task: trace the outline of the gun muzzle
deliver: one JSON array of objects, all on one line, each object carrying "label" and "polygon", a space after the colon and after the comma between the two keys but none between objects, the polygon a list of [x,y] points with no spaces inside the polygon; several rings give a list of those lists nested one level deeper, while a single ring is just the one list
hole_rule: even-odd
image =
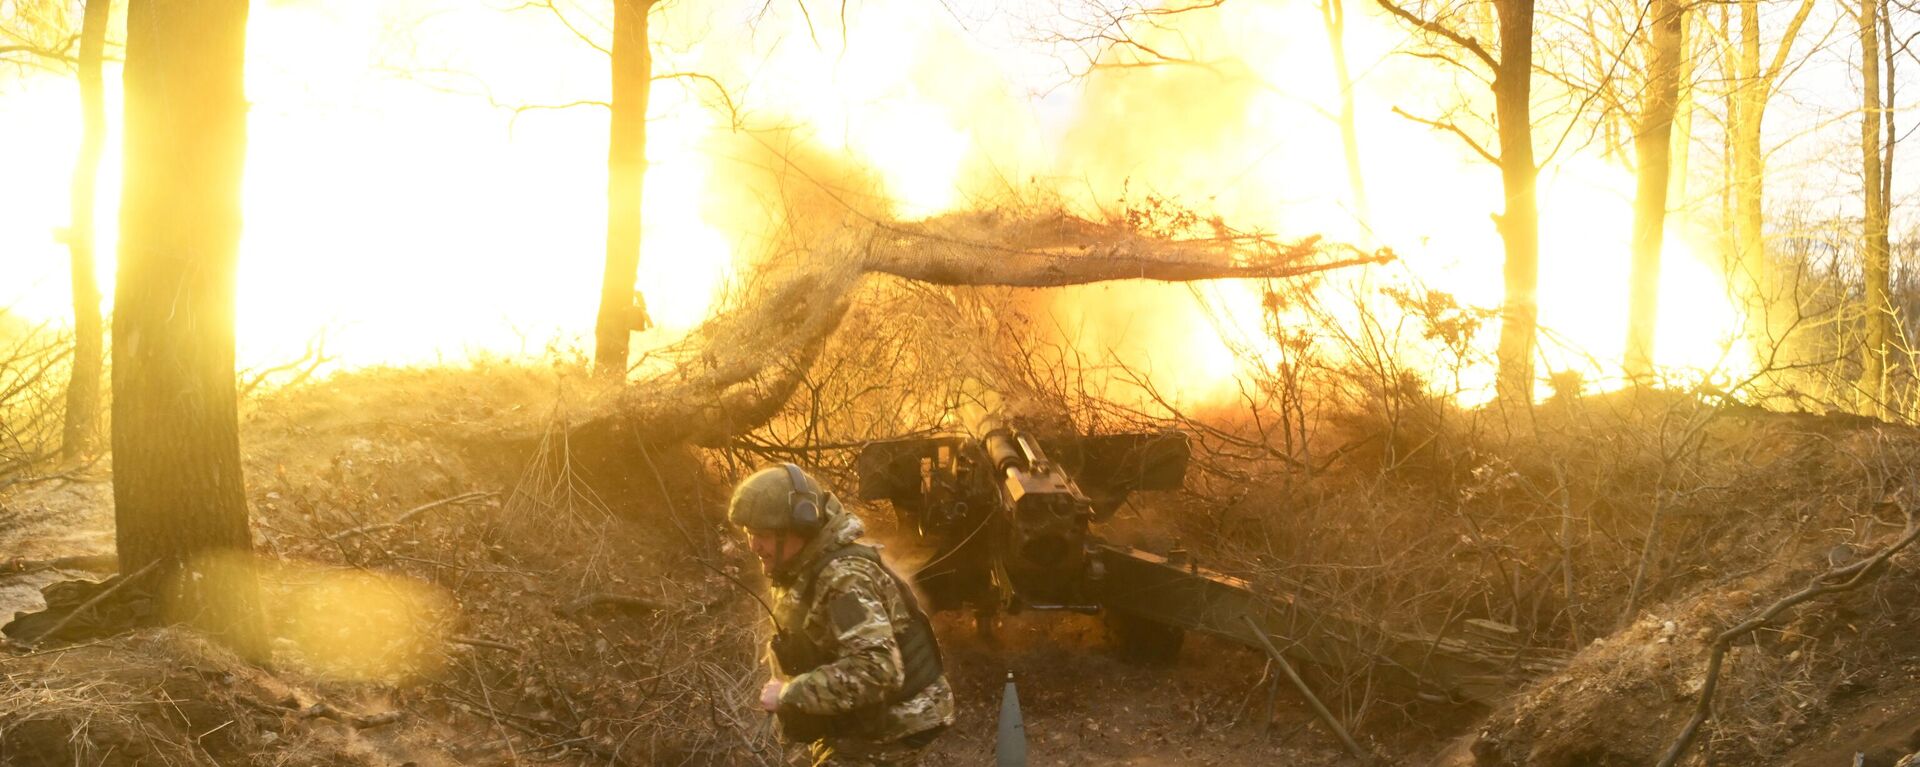
[{"label": "gun muzzle", "polygon": [[1001,427],[987,433],[981,440],[983,447],[999,472],[1004,476],[1015,470],[1028,470],[1030,466],[1026,453],[1018,438],[1009,428]]}]

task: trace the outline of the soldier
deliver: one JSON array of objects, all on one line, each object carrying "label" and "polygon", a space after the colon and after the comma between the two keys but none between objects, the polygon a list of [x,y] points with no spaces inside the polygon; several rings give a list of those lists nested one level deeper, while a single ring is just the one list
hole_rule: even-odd
[{"label": "soldier", "polygon": [[770,643],[781,673],[763,687],[760,705],[777,716],[784,741],[808,744],[814,766],[915,765],[932,740],[954,721],[954,703],[931,626],[909,586],[882,562],[875,548],[856,542],[864,531],[861,521],[794,464],[782,464],[755,472],[738,485],[730,501],[729,520],[744,529],[773,586],[776,635]]}]

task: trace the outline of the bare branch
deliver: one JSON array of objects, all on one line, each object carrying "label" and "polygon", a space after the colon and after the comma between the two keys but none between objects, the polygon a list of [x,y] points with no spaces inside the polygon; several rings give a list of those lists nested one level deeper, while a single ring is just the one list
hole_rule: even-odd
[{"label": "bare branch", "polygon": [[611,50],[594,39],[574,24],[557,5],[556,0],[540,0],[536,2],[529,2],[521,8],[545,8],[557,19],[577,38],[605,55],[612,56]]},{"label": "bare branch", "polygon": [[1498,166],[1501,161],[1456,124],[1446,121],[1435,120],[1418,117],[1408,113],[1396,106],[1392,111],[1396,114],[1415,122],[1423,124],[1436,129],[1449,131],[1457,135],[1472,149],[1488,162]]},{"label": "bare branch", "polygon": [[[1135,33],[1136,28],[1170,31],[1174,28],[1164,20],[1186,14],[1216,9],[1224,5],[1225,0],[1204,0],[1200,2],[1169,7],[1142,7],[1126,3],[1115,5],[1092,2],[1085,4],[1094,11],[1093,18],[1069,21],[1068,25],[1080,27],[1080,31],[1058,32],[1045,37],[1046,42],[1072,44],[1086,59],[1085,69],[1079,72],[1068,66],[1070,76],[1080,76],[1099,69],[1120,69],[1149,68],[1162,65],[1189,65],[1215,70],[1215,64],[1193,56],[1174,53],[1159,45],[1147,42]],[[1120,60],[1114,56],[1122,51],[1130,60]]]},{"label": "bare branch", "polygon": [[472,491],[445,498],[418,506],[403,513],[389,522],[362,525],[335,533],[326,538],[330,541],[339,541],[355,535],[362,535],[376,530],[398,527],[413,518],[427,511],[450,505],[459,505],[492,497],[497,493],[485,491]]},{"label": "bare branch", "polygon": [[14,45],[0,46],[0,56],[12,53],[24,53],[43,58],[55,60],[71,64],[77,64],[78,59],[73,55],[62,51],[28,44]]},{"label": "bare branch", "polygon": [[1815,0],[1803,0],[1796,14],[1787,27],[1771,61],[1762,76],[1763,87],[1770,89],[1784,67],[1794,40],[1810,14]]},{"label": "bare branch", "polygon": [[[1173,282],[1242,277],[1293,277],[1346,266],[1389,262],[1395,258],[1389,250],[1370,254],[1345,246],[1322,245],[1316,237],[1285,244],[1261,237],[1228,235],[1202,239],[1163,239],[1147,237],[1115,225],[1096,223],[1058,212],[1035,217],[1012,218],[991,213],[958,215],[909,224],[883,224],[860,265],[864,270],[940,285],[1052,287],[1120,279],[1143,279]],[[1346,255],[1332,260],[1317,260],[1331,253]]]},{"label": "bare branch", "polygon": [[744,125],[741,113],[731,94],[721,82],[713,76],[697,72],[671,72],[652,76],[651,80],[656,81],[675,79],[689,79],[702,81],[711,85],[723,104],[729,116],[730,127],[735,130],[740,130]]},{"label": "bare branch", "polygon": [[1471,53],[1489,68],[1498,69],[1498,61],[1477,41],[1470,36],[1464,35],[1437,22],[1423,18],[1399,6],[1391,0],[1375,0],[1381,8],[1421,29],[1448,39]]},{"label": "bare branch", "polygon": [[[588,106],[610,109],[612,105],[607,101],[588,99],[582,99],[569,102],[554,104],[527,104],[512,106],[515,118],[528,111],[563,110],[579,107]],[[506,105],[495,102],[494,106],[504,108]]]}]

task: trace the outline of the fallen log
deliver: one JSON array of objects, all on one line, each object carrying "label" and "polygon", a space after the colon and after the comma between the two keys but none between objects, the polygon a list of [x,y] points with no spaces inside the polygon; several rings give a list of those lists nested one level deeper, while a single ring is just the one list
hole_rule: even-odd
[{"label": "fallen log", "polygon": [[878,274],[943,286],[1055,287],[1123,280],[1182,282],[1216,279],[1286,279],[1394,260],[1391,250],[1368,252],[1312,237],[1286,242],[1268,236],[1234,232],[1216,223],[1210,236],[1187,238],[1157,235],[1124,224],[1093,221],[1053,209],[1034,211],[996,210],[955,214],[907,224],[865,217],[863,226],[840,229],[793,265],[753,276],[754,295],[697,327],[675,353],[672,369],[631,383],[611,407],[577,425],[574,435],[613,441],[718,446],[771,420],[791,397],[848,312],[855,291],[867,275]]},{"label": "fallen log", "polygon": [[[18,617],[0,630],[29,650],[48,641],[69,640],[117,633],[149,617],[153,609],[149,601],[135,592],[130,592],[139,604],[117,604],[108,601],[130,583],[138,581],[156,568],[157,560],[128,576],[115,576],[103,582],[67,581],[51,584],[42,590],[48,602],[48,609]],[[76,631],[63,634],[71,626],[77,626]]]}]

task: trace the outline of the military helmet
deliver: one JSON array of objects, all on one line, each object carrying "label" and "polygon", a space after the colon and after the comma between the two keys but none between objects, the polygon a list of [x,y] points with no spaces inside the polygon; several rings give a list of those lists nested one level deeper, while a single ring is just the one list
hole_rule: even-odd
[{"label": "military helmet", "polygon": [[729,504],[728,519],[733,525],[754,529],[790,529],[801,532],[816,531],[824,521],[824,498],[817,484],[799,467],[790,463],[783,463],[758,470],[740,482],[736,487]]}]

